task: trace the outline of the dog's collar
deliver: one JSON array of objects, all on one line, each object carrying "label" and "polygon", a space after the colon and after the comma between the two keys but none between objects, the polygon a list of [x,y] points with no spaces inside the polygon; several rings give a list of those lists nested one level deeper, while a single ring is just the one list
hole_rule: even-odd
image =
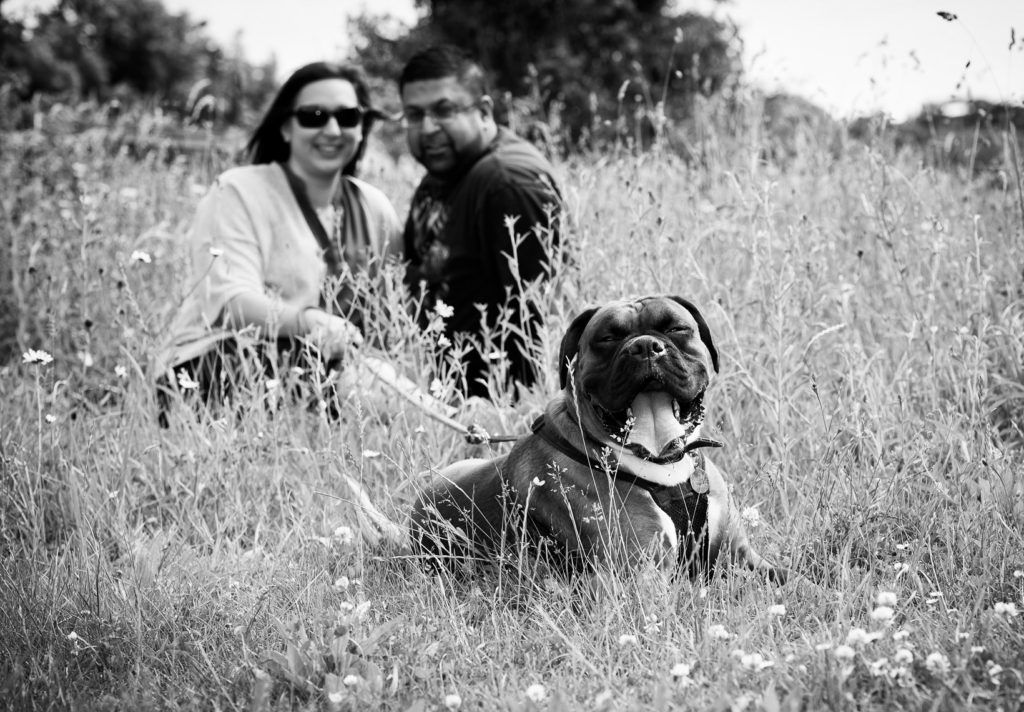
[{"label": "dog's collar", "polygon": [[[623,452],[617,455],[611,448],[583,435],[584,448],[582,450],[566,438],[552,425],[545,415],[541,415],[532,423],[531,430],[560,453],[592,470],[596,467],[609,472],[619,479],[640,480],[657,485],[672,486],[686,480],[691,475],[689,471],[678,477],[666,477],[657,472],[658,468],[670,467],[673,463],[659,465],[641,460],[630,453]],[[722,443],[716,440],[700,437],[687,442],[680,455],[679,463],[685,455],[699,448],[706,447],[723,447]]]}]

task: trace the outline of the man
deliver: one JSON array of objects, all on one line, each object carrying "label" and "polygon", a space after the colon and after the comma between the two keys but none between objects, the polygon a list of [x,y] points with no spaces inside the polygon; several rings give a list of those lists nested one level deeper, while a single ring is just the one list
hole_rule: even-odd
[{"label": "man", "polygon": [[527,387],[536,380],[529,353],[529,342],[537,338],[538,309],[523,299],[522,286],[551,276],[550,250],[558,243],[562,201],[550,163],[530,144],[497,124],[482,68],[460,49],[444,45],[424,49],[409,60],[398,80],[410,153],[428,170],[414,194],[404,232],[407,284],[416,294],[423,287],[421,322],[424,326],[434,313],[445,317],[445,335],[457,345],[461,335],[481,339],[489,331],[492,340],[468,351],[464,357],[466,394],[494,398],[487,385],[488,367],[504,357],[507,365],[505,387],[516,381]]}]

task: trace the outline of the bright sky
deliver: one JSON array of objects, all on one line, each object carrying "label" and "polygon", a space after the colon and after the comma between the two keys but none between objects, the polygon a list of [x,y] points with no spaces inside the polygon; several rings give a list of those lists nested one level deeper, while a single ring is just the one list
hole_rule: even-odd
[{"label": "bright sky", "polygon": [[[845,117],[884,109],[900,120],[916,112],[924,102],[942,102],[954,96],[1024,102],[1024,0],[733,0],[719,5],[706,0],[676,0],[676,6],[732,17],[739,25],[746,46],[744,61],[751,79],[768,90],[784,89],[803,95],[836,115]],[[375,13],[389,12],[411,24],[417,18],[412,0],[290,0],[285,3],[267,0],[162,0],[168,9],[208,21],[208,34],[228,48],[238,37],[249,61],[263,61],[273,53],[284,76],[308,61],[341,56],[347,49],[346,17],[369,6]],[[53,0],[10,0],[4,3],[5,13],[27,6],[49,6]],[[936,14],[939,10],[956,14],[959,19],[948,23]],[[1009,49],[1012,27],[1018,36],[1014,49]]]}]

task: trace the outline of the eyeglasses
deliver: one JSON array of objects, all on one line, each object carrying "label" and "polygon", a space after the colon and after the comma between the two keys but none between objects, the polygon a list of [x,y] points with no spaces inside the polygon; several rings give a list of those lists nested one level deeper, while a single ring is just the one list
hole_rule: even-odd
[{"label": "eyeglasses", "polygon": [[453,120],[460,114],[476,107],[477,103],[462,105],[446,102],[442,102],[426,109],[415,107],[408,107],[403,110],[402,119],[403,123],[408,126],[420,126],[428,116],[436,123],[445,123]]},{"label": "eyeglasses", "polygon": [[364,113],[360,107],[340,107],[333,110],[321,105],[307,105],[298,107],[292,112],[300,126],[304,128],[321,128],[327,125],[329,119],[333,116],[340,128],[353,128],[361,124]]}]

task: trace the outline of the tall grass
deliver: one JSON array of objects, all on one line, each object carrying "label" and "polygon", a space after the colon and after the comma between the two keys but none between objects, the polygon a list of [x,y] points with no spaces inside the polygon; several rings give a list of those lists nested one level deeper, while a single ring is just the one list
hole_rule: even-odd
[{"label": "tall grass", "polygon": [[[710,119],[684,136],[698,159],[687,163],[669,151],[619,152],[558,163],[568,203],[565,270],[537,294],[547,311],[539,357],[546,376],[517,403],[460,412],[493,432],[522,432],[558,386],[553,363],[563,328],[583,306],[625,296],[664,292],[684,295],[703,305],[723,358],[708,417],[728,446],[713,456],[728,476],[757,547],[806,577],[779,589],[737,571],[704,585],[651,572],[601,575],[579,585],[504,572],[469,581],[451,580],[362,542],[342,474],[356,478],[397,519],[434,468],[481,449],[384,390],[350,403],[340,423],[300,407],[266,408],[272,389],[255,392],[240,418],[175,413],[168,430],[158,429],[146,366],[187,286],[184,238],[199,193],[230,160],[230,150],[214,149],[197,159],[116,150],[108,134],[50,129],[2,137],[5,303],[14,306],[14,333],[0,377],[0,601],[0,704],[8,708],[183,709],[696,709],[1015,709],[1024,701],[1022,626],[1024,500],[1019,422],[1024,411],[1022,247],[1016,188],[926,167],[912,153],[809,134],[792,156],[767,151],[756,108],[729,130],[716,129]],[[392,363],[424,388],[445,368],[444,349],[408,322],[394,272],[374,288],[390,306],[372,326]],[[385,189],[403,213],[418,173],[379,157],[362,176]],[[22,362],[27,349],[45,350],[54,362]]]}]

